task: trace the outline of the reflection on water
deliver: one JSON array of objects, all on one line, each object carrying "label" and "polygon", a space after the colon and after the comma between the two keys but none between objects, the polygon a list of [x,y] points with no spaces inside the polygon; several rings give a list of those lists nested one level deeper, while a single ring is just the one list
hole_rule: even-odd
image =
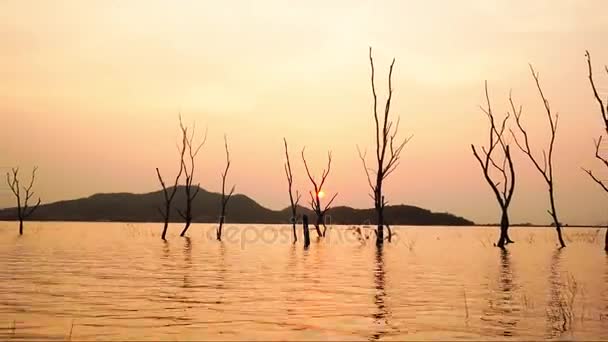
[{"label": "reflection on water", "polygon": [[513,239],[520,242],[502,250],[480,243],[495,235],[495,229],[473,228],[393,227],[400,238],[381,248],[361,241],[355,230],[335,226],[325,239],[314,239],[309,249],[291,242],[291,226],[226,226],[226,238],[219,242],[213,239],[215,226],[194,224],[190,229],[188,238],[179,237],[180,225],[173,226],[166,242],[160,241],[158,224],[82,223],[32,223],[34,227],[21,237],[16,236],[13,223],[0,222],[0,269],[4,270],[0,290],[0,339],[66,339],[72,329],[72,340],[182,340],[221,339],[303,340],[496,339],[536,340],[545,338],[588,339],[608,339],[608,255],[603,250],[603,241],[591,240],[585,229],[567,235],[571,241],[566,249],[556,250],[553,229],[515,228],[510,232]]},{"label": "reflection on water", "polygon": [[512,268],[510,251],[506,249],[497,249],[496,253],[500,255],[497,267],[499,268],[497,282],[498,290],[489,292],[491,293],[488,299],[488,307],[484,312],[483,320],[491,324],[488,325],[489,329],[495,333],[491,335],[501,335],[504,337],[510,337],[517,336],[517,325],[522,318],[520,304],[516,296],[517,284]]},{"label": "reflection on water", "polygon": [[378,329],[371,337],[372,340],[379,340],[384,334],[386,327],[388,324],[388,312],[385,301],[386,294],[385,285],[385,273],[383,255],[384,247],[381,245],[376,247],[375,261],[374,278],[375,291],[374,296],[374,303],[378,310],[373,314],[374,322]]}]

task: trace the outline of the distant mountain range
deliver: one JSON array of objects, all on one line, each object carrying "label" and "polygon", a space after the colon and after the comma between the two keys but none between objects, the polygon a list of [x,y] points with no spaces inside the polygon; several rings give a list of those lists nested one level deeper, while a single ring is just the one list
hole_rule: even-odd
[{"label": "distant mountain range", "polygon": [[[62,201],[40,205],[29,220],[50,221],[108,221],[131,222],[160,222],[162,219],[158,209],[164,202],[162,190],[143,194],[121,193],[96,194],[89,197],[79,199]],[[240,194],[234,194],[228,205],[226,219],[226,223],[253,223],[284,224],[289,223],[291,211],[289,207],[279,211],[272,210],[262,206],[248,196]],[[386,221],[393,225],[473,225],[473,221],[447,213],[436,213],[418,207],[405,205],[386,206],[385,213]],[[193,222],[209,223],[218,222],[218,216],[221,194],[207,191],[201,188],[193,203]],[[333,224],[375,224],[374,209],[356,209],[344,206],[329,209],[327,215]],[[182,185],[177,190],[173,205],[172,221],[177,222],[183,221],[175,208],[184,208],[186,196]],[[16,208],[0,209],[0,220],[16,220]],[[298,207],[298,214],[306,214],[310,217],[314,215],[311,210],[303,207]]]}]

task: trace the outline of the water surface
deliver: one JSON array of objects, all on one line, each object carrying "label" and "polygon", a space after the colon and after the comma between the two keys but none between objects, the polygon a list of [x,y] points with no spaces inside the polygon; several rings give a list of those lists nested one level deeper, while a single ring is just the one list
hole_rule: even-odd
[{"label": "water surface", "polygon": [[227,225],[223,242],[214,241],[214,225],[194,224],[189,231],[190,238],[180,238],[181,225],[171,225],[167,243],[160,241],[161,224],[27,222],[24,236],[18,236],[16,223],[0,221],[0,339],[117,340],[131,339],[168,340],[220,339],[298,340],[507,339],[520,340],[555,339],[608,340],[608,255],[602,249],[604,230],[565,228],[567,249],[557,249],[554,231],[548,228],[512,228],[511,236],[516,242],[504,252],[493,246],[498,230],[490,228],[395,227],[395,240],[381,249],[376,248],[369,230],[364,228],[363,238],[349,227],[333,227],[324,240],[313,240],[309,249],[291,243],[291,228],[287,226]]}]

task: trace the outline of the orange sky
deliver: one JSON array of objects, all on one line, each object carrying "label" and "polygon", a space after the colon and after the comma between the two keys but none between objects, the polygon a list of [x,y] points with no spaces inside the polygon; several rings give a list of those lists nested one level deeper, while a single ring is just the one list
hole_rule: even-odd
[{"label": "orange sky", "polygon": [[[336,205],[372,206],[355,145],[374,147],[367,47],[373,45],[377,61],[378,91],[384,93],[386,72],[391,56],[395,57],[393,114],[401,116],[402,133],[415,135],[403,154],[401,167],[388,180],[386,192],[391,203],[408,203],[439,211],[450,211],[479,222],[498,221],[498,208],[468,145],[486,142],[486,120],[477,106],[483,103],[483,81],[487,78],[497,113],[505,112],[509,87],[525,108],[524,119],[531,131],[546,130],[544,114],[526,63],[535,65],[553,108],[560,113],[555,165],[558,210],[565,222],[606,223],[608,198],[579,168],[597,166],[593,159],[593,140],[601,131],[600,117],[587,80],[584,50],[591,50],[597,71],[608,62],[608,1],[500,1],[474,0],[452,1],[198,1],[1,1],[0,5],[0,167],[39,165],[38,192],[46,202],[89,195],[98,192],[147,192],[158,188],[154,167],[168,173],[176,167],[177,114],[180,109],[186,121],[209,127],[209,141],[200,156],[198,178],[204,188],[218,191],[223,160],[222,135],[228,134],[234,162],[229,178],[237,184],[237,192],[246,193],[270,208],[282,208],[288,204],[283,171],[282,137],[286,136],[291,145],[297,187],[302,191],[309,189],[298,152],[305,145],[313,168],[323,168],[328,148],[334,152],[334,168],[325,191],[340,191]],[[519,178],[512,208],[512,221],[548,222],[546,188],[527,160],[518,155],[515,162]],[[608,74],[597,81],[601,92],[608,96]],[[5,187],[0,194],[0,206],[13,205]]]}]

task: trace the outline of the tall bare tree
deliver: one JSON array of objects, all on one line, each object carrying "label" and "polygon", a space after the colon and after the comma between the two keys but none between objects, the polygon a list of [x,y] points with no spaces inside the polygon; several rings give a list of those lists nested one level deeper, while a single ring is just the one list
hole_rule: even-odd
[{"label": "tall bare tree", "polygon": [[170,219],[171,207],[172,202],[176,194],[178,187],[179,180],[184,170],[185,165],[183,162],[186,148],[187,134],[182,130],[182,137],[181,146],[178,146],[180,153],[180,167],[175,179],[173,186],[171,188],[167,188],[158,167],[156,170],[157,176],[161,185],[163,189],[164,199],[164,208],[159,208],[159,211],[164,218],[164,222],[163,231],[161,236],[162,240],[166,240],[166,235]]},{"label": "tall bare tree", "polygon": [[221,241],[222,232],[222,228],[225,221],[225,218],[227,205],[235,190],[235,184],[226,195],[226,180],[227,176],[231,163],[227,139],[226,135],[224,135],[225,148],[226,156],[226,166],[224,170],[221,174],[222,180],[221,210],[220,214],[219,225],[217,231],[217,240]]},{"label": "tall bare tree", "polygon": [[195,125],[193,125],[191,134],[188,136],[188,128],[184,126],[180,116],[180,128],[184,136],[186,136],[185,142],[188,153],[188,161],[186,161],[185,154],[182,154],[182,158],[181,162],[184,170],[185,180],[184,188],[186,199],[185,213],[178,209],[178,212],[185,221],[185,226],[180,234],[183,238],[191,224],[193,218],[192,213],[192,203],[200,189],[200,183],[196,185],[193,190],[193,183],[195,168],[195,159],[201,149],[205,143],[207,138],[207,131],[206,131],[200,144],[194,146],[195,129]]},{"label": "tall bare tree", "polygon": [[[327,228],[325,221],[325,216],[331,205],[339,193],[335,193],[323,208],[321,201],[323,187],[330,172],[331,168],[332,157],[331,150],[328,154],[328,161],[327,168],[323,169],[320,181],[317,181],[310,171],[305,156],[305,148],[303,148],[301,154],[307,174],[313,186],[314,192],[309,190],[310,198],[310,204],[311,208],[316,214],[315,226],[318,236],[325,236]],[[324,228],[323,232],[321,232],[320,227],[322,224]]]},{"label": "tall bare tree", "polygon": [[541,162],[533,153],[530,146],[527,132],[524,128],[521,121],[522,105],[517,109],[511,97],[510,102],[515,118],[518,130],[523,138],[523,143],[521,142],[522,138],[518,138],[513,129],[511,132],[516,144],[519,148],[528,158],[533,164],[537,170],[542,176],[548,187],[550,206],[548,212],[552,219],[556,230],[561,248],[566,246],[562,236],[561,223],[558,218],[555,204],[553,162],[553,154],[558,122],[559,117],[557,113],[553,114],[549,102],[546,98],[542,90],[539,79],[539,75],[530,63],[529,66],[541,99],[543,103],[550,129],[551,136],[548,148],[548,150],[542,149],[543,157]]},{"label": "tall bare tree", "polygon": [[[608,98],[605,103],[604,103],[597,90],[593,77],[593,73],[590,53],[586,50],[586,55],[588,67],[588,76],[594,96],[600,108],[601,118],[603,122],[606,135],[608,136]],[[595,158],[600,161],[608,172],[608,157],[602,156],[600,151],[602,144],[602,136],[601,134],[595,142]],[[599,178],[589,169],[582,169],[588,174],[592,180],[600,186],[604,191],[608,193],[608,182]],[[605,250],[608,251],[608,228],[605,237]],[[604,66],[606,72],[608,75],[608,66]]]},{"label": "tall bare tree", "polygon": [[284,167],[288,183],[288,189],[290,201],[291,211],[292,216],[290,220],[292,224],[293,232],[294,243],[297,242],[296,224],[297,222],[297,208],[299,201],[301,197],[298,191],[296,189],[295,196],[295,201],[292,188],[293,186],[293,176],[290,161],[287,143],[286,139],[284,138],[284,142],[286,161]]},{"label": "tall bare tree", "polygon": [[395,59],[393,59],[389,69],[388,84],[388,96],[384,108],[384,113],[378,114],[378,100],[375,87],[375,74],[374,63],[372,53],[372,49],[370,46],[369,51],[369,58],[371,70],[371,86],[373,98],[373,114],[375,126],[376,146],[375,161],[377,165],[376,169],[368,167],[366,161],[366,155],[358,149],[372,194],[369,195],[374,201],[374,206],[377,216],[377,220],[376,243],[379,245],[384,243],[384,227],[386,226],[389,232],[389,241],[392,234],[390,228],[384,217],[384,210],[387,204],[383,192],[383,186],[384,182],[388,177],[398,166],[402,150],[411,138],[398,139],[397,136],[399,129],[399,117],[396,122],[391,120],[390,115],[390,109],[393,91],[392,86],[392,75]]},{"label": "tall bare tree", "polygon": [[[478,152],[474,145],[471,145],[473,154],[479,163],[483,172],[484,178],[490,186],[498,202],[501,209],[501,213],[500,235],[497,246],[503,248],[506,244],[514,242],[509,237],[508,233],[509,225],[508,209],[511,202],[515,186],[515,172],[509,146],[503,139],[506,123],[509,117],[509,113],[505,116],[499,128],[497,128],[488,91],[487,80],[485,83],[485,95],[487,104],[487,108],[480,107],[488,118],[490,123],[489,142],[487,147],[481,147],[481,153]],[[494,181],[491,177],[497,173],[500,174],[500,180]],[[496,158],[502,158],[502,161]]]},{"label": "tall bare tree", "polygon": [[[34,196],[34,192],[32,190],[34,184],[37,168],[35,166],[32,171],[31,179],[28,186],[21,186],[18,177],[19,168],[12,168],[11,173],[6,173],[7,183],[16,198],[17,208],[17,217],[19,221],[19,235],[23,235],[23,221],[27,219],[38,207],[41,201],[39,197],[38,200],[34,206],[30,206],[28,202]],[[23,195],[21,191],[21,190],[23,190]]]}]

